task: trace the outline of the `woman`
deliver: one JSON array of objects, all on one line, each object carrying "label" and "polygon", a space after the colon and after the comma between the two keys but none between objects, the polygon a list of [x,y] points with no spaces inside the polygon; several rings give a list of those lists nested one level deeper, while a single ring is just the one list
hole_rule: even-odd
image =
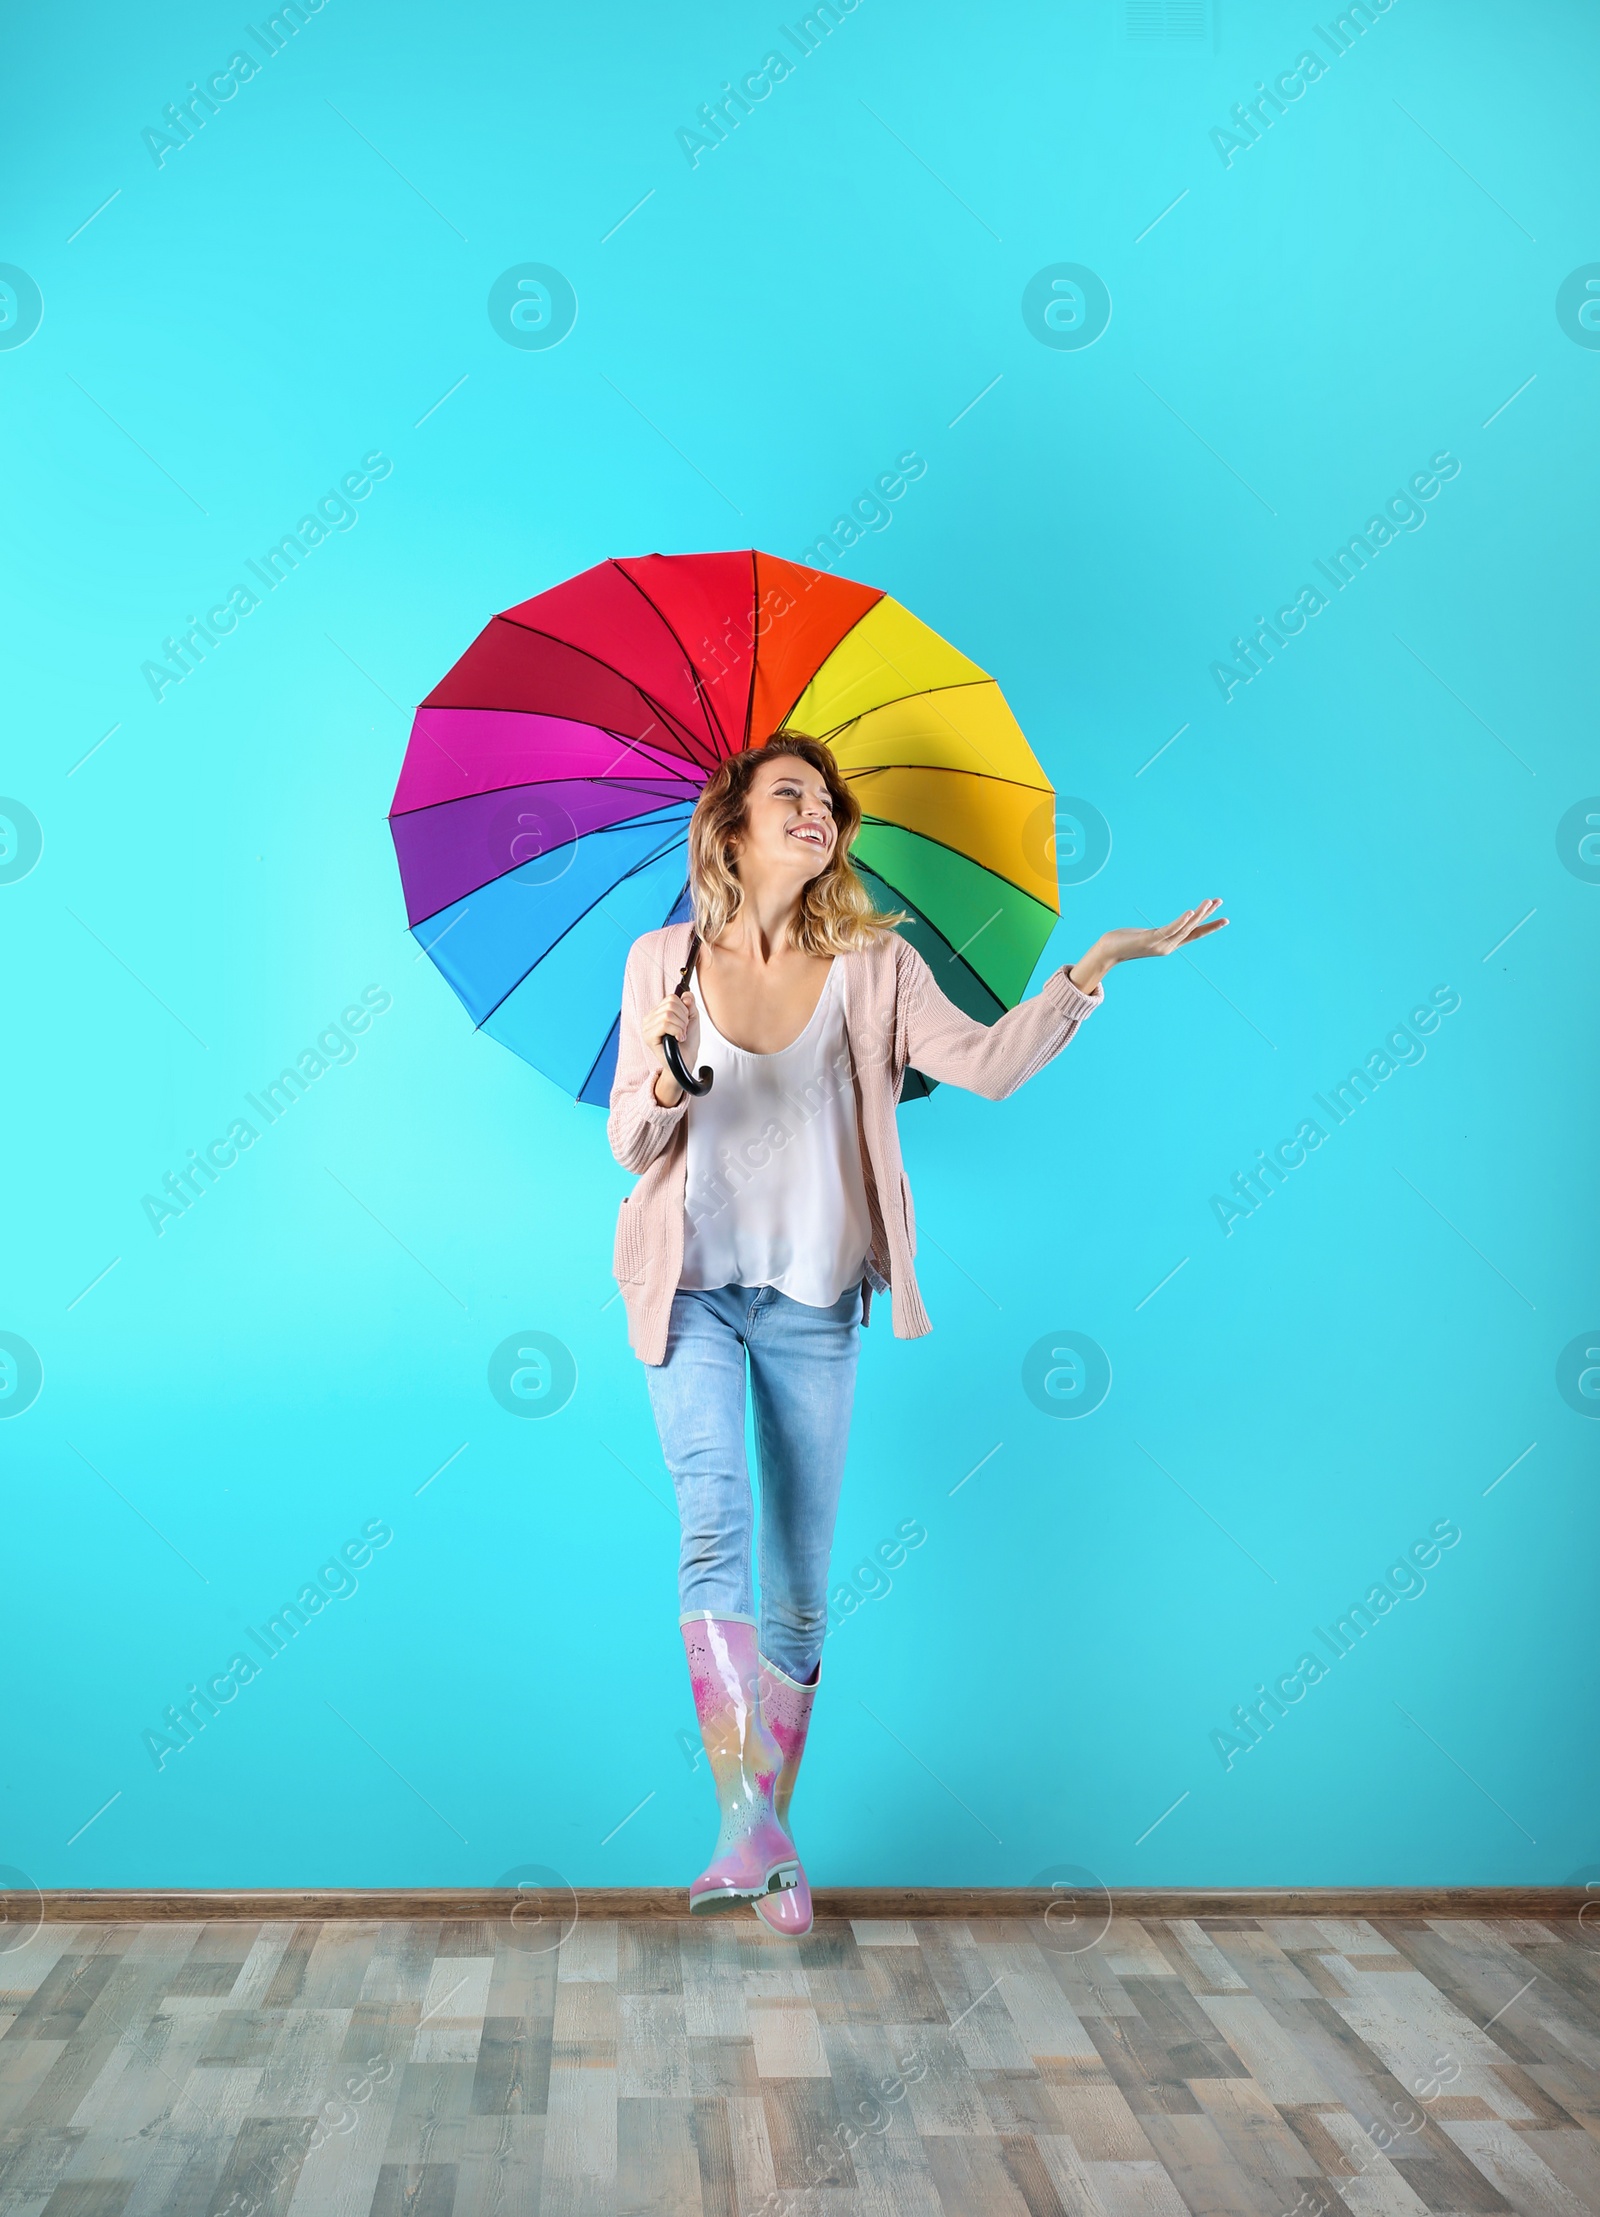
[{"label": "woman", "polygon": [[[907,1067],[995,1099],[1005,1097],[1058,1053],[1104,996],[1102,977],[1117,962],[1169,952],[1222,926],[1212,899],[1160,929],[1116,929],[990,1027],[962,1013],[940,993],[926,962],[874,907],[848,858],[861,810],[823,742],[783,732],[722,764],[698,799],[688,837],[693,924],[673,924],[638,939],[628,957],[608,1133],[617,1159],[640,1178],[619,1211],[614,1260],[682,1521],[680,1616],[698,1717],[722,1816],[715,1856],[690,1889],[691,1912],[750,1901],[772,1930],[797,1936],[811,1928],[811,1897],[786,1819],[820,1677],[829,1555],[846,1449],[858,1346],[873,1291],[890,1293],[897,1337],[929,1332],[913,1266],[915,1222],[896,1132],[895,1105]],[[760,1459],[760,1627],[752,1613],[752,1505],[744,1452],[747,1363]],[[669,1035],[715,1075],[709,1092],[687,1095],[672,1075],[661,1043]],[[697,937],[698,995],[679,991]]]}]

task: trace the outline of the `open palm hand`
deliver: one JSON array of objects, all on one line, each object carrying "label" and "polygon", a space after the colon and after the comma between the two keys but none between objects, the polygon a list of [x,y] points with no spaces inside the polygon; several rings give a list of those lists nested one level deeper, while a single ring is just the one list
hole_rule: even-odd
[{"label": "open palm hand", "polygon": [[1100,946],[1109,962],[1121,962],[1144,957],[1168,955],[1188,943],[1226,926],[1228,919],[1211,913],[1220,906],[1220,898],[1212,898],[1185,912],[1164,926],[1148,928],[1125,927],[1111,930],[1102,935]]}]

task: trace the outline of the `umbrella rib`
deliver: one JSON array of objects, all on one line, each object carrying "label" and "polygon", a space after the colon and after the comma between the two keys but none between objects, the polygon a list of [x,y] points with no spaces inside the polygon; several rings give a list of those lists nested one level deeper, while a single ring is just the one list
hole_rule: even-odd
[{"label": "umbrella rib", "polygon": [[708,725],[707,740],[715,747],[716,739],[723,736],[720,724],[710,710],[698,667],[673,622],[662,608],[645,592],[643,586],[613,558],[611,565],[640,598],[662,625],[683,657],[694,691],[696,702]]},{"label": "umbrella rib", "polygon": [[537,625],[524,622],[503,610],[495,620],[510,623],[532,637],[541,638],[585,660],[628,687],[651,709],[666,728],[675,729],[688,742],[695,745],[703,744],[695,733],[637,680],[596,654]]},{"label": "umbrella rib", "polygon": [[[606,791],[654,793],[665,780],[653,782],[638,779],[575,775],[564,777],[518,779],[509,784],[477,787],[473,792],[419,805],[411,809],[390,811],[387,821],[395,823],[442,808],[458,807],[493,794],[537,789],[551,785],[590,785]],[[674,805],[670,800],[661,805]]]},{"label": "umbrella rib", "polygon": [[[931,703],[935,694],[974,689],[982,685],[993,685],[999,690],[998,680],[986,675],[975,679],[951,680],[948,684],[911,686],[904,692],[845,717],[835,725],[827,728],[831,731],[841,731],[871,715],[913,700],[927,699]],[[905,676],[892,662],[889,667],[896,669],[899,676]],[[940,714],[940,721],[949,721]]]},{"label": "umbrella rib", "polygon": [[1048,914],[1059,916],[1059,907],[1053,910],[1025,887],[945,841],[925,832],[915,830],[886,818],[864,815],[862,828],[872,827],[898,831],[906,836],[918,838],[981,871]]},{"label": "umbrella rib", "polygon": [[[575,1097],[580,1100],[590,1083],[612,1037],[620,1028],[620,1010],[618,1016],[614,1019],[606,1034],[600,1050],[585,1076],[584,1080]],[[671,927],[672,913],[688,893],[688,885],[686,880],[669,907],[669,916],[666,924],[657,928],[666,929]]]},{"label": "umbrella rib", "polygon": [[757,551],[753,547],[750,551],[750,682],[747,690],[743,734],[743,751],[750,750],[753,725],[754,700],[758,670],[758,633],[756,620],[759,609],[759,559]]},{"label": "umbrella rib", "polygon": [[981,994],[995,1004],[996,1018],[1006,1012],[1007,1005],[1003,999],[918,905],[879,870],[869,870],[868,874],[876,878],[897,903],[904,904],[916,919],[938,942],[946,952],[948,959],[971,978]]},{"label": "umbrella rib", "polygon": [[[450,900],[440,900],[438,909],[430,909],[427,916],[421,916],[405,928],[410,931],[444,913],[446,909],[460,909],[462,900],[471,900],[475,893],[484,893],[494,885],[499,885],[507,878],[514,878],[517,870],[530,868],[530,862],[544,862],[554,854],[559,854],[567,847],[582,847],[584,838],[608,838],[616,831],[634,831],[652,817],[663,823],[671,823],[675,816],[670,812],[690,805],[683,800],[668,800],[655,809],[641,809],[636,816],[620,816],[608,825],[589,825],[588,831],[579,831],[574,838],[563,838],[559,847],[548,847],[541,856],[530,856],[526,862],[515,862],[511,869],[502,869],[489,878],[485,878],[477,885],[472,885]],[[620,885],[628,872],[623,870],[623,876],[613,879],[614,885]],[[454,924],[450,924],[449,930],[454,932]],[[403,871],[401,871],[401,885],[403,885]],[[442,930],[438,938],[444,938]]]},{"label": "umbrella rib", "polygon": [[[657,725],[674,733],[690,746],[702,745],[697,735],[668,708],[635,679],[598,655],[537,625],[524,622],[508,612],[502,611],[494,620],[508,623],[532,637],[541,639],[585,661],[626,687],[652,712],[652,729]],[[690,756],[703,768],[697,757]]]},{"label": "umbrella rib", "polygon": [[[627,750],[641,754],[641,760],[651,767],[661,765],[664,774],[671,775],[685,783],[697,786],[703,782],[703,776],[689,775],[672,766],[685,763],[686,757],[673,754],[664,748],[651,748],[642,740],[613,730],[606,726],[568,717],[551,717],[547,720],[572,723],[576,728],[599,732]],[[547,711],[507,709],[488,702],[479,703],[463,702],[433,713],[487,714],[547,718]],[[422,734],[443,752],[448,753],[432,732]],[[690,772],[703,772],[704,765],[690,763]],[[421,713],[429,707],[425,701],[416,712]],[[472,774],[463,769],[462,775]]]},{"label": "umbrella rib", "polygon": [[[860,711],[829,728],[830,734],[836,734],[874,714],[912,700],[926,700],[935,716],[958,738],[975,749],[990,766],[991,774],[1000,775],[985,751],[971,735],[960,731],[938,707],[934,697],[938,694],[970,689],[982,684],[994,685],[1003,703],[1004,697],[995,678],[986,675],[974,680],[956,680],[947,685],[913,688],[889,700]],[[905,672],[898,672],[898,667],[886,655],[883,660],[903,677]]]},{"label": "umbrella rib", "polygon": [[[608,726],[542,709],[513,709],[494,701],[456,701],[446,704],[434,703],[430,697],[419,705],[418,711],[483,715],[528,716],[572,723],[581,728],[603,732],[621,747],[641,753],[641,760],[654,766],[658,762],[664,766],[664,773],[680,777],[682,782],[696,784],[703,782],[708,766],[696,756],[679,753],[665,745],[652,745],[647,734],[631,735],[613,730]],[[670,716],[663,721],[664,712],[656,713],[660,706],[629,680],[618,680],[629,685],[642,704],[652,710],[651,729],[662,729],[690,741],[693,735],[674,730]],[[687,765],[688,775],[669,767],[674,763]],[[423,733],[436,745],[440,744],[432,733]]]},{"label": "umbrella rib", "polygon": [[606,1032],[599,1050],[584,1076],[582,1083],[577,1090],[575,1097],[580,1103],[603,1058],[613,1036],[620,1031],[620,1011]]},{"label": "umbrella rib", "polygon": [[[906,692],[896,696],[895,699],[904,699],[938,691],[949,690],[981,683],[999,683],[992,674],[980,670],[978,677],[971,679],[952,679],[947,684],[933,685],[912,685],[908,682]],[[840,651],[855,631],[870,618],[881,601],[891,599],[886,593],[880,592],[877,600],[863,612],[844,634],[807,681],[808,685],[812,682],[829,660]],[[908,673],[874,640],[867,643],[885,667],[894,671],[903,681]],[[931,627],[923,626],[942,645],[948,647],[949,643],[930,631]],[[963,660],[971,662],[971,657],[961,656]],[[979,669],[978,665],[971,663],[973,669]],[[955,648],[948,651],[960,653]],[[892,703],[882,703],[881,705],[892,705]],[[891,603],[897,607],[901,604]],[[907,614],[911,612],[902,610]]]},{"label": "umbrella rib", "polygon": [[974,778],[986,784],[1003,785],[1021,792],[1042,794],[1047,797],[1054,797],[1054,788],[1047,782],[1042,786],[1035,786],[1018,779],[1005,778],[997,773],[974,770],[950,764],[931,764],[911,762],[890,762],[864,765],[853,768],[840,765],[841,777],[852,783],[880,774],[891,772],[960,776]]},{"label": "umbrella rib", "polygon": [[[542,850],[540,855],[529,859],[545,860],[567,848],[576,848],[584,839],[636,829],[648,819],[671,820],[670,811],[693,806],[675,798],[666,801],[656,800],[650,806],[639,809],[630,814],[593,824],[580,831],[575,824],[572,838],[561,840]],[[470,884],[407,924],[412,929],[509,877],[527,864],[513,862]],[[397,837],[396,858],[401,870],[402,890],[406,890],[408,859],[401,856]],[[390,819],[391,824],[409,822],[409,815]],[[426,877],[429,871],[425,868],[410,874]],[[414,811],[412,815],[426,812]]]},{"label": "umbrella rib", "polygon": [[[986,672],[974,678],[966,679],[953,678],[936,684],[909,684],[906,693],[893,696],[887,701],[875,704],[875,708],[892,706],[902,700],[918,698],[944,692],[972,689],[982,685],[994,685],[998,688],[999,681]],[[886,665],[903,678],[906,674],[886,656],[880,656]],[[874,713],[874,708],[856,712],[856,716]],[[852,716],[845,721],[857,719]]]},{"label": "umbrella rib", "polygon": [[578,913],[562,929],[475,1024],[475,1029],[479,1030],[567,937],[619,886],[666,855],[677,842],[675,838],[668,838],[658,847],[621,873]]},{"label": "umbrella rib", "polygon": [[698,664],[686,646],[672,619],[645,591],[643,586],[614,560],[613,565],[657,617],[682,653],[695,689],[695,695],[714,737],[712,742],[727,739],[721,723],[710,704],[708,690],[702,678]]},{"label": "umbrella rib", "polygon": [[[823,660],[813,669],[798,693],[793,697],[780,719],[776,728],[781,730],[820,670],[833,655],[837,653],[847,639],[884,599],[889,597],[883,589],[863,588],[874,591],[875,596],[871,602],[840,636]],[[817,577],[826,577],[833,573],[815,572]]]}]

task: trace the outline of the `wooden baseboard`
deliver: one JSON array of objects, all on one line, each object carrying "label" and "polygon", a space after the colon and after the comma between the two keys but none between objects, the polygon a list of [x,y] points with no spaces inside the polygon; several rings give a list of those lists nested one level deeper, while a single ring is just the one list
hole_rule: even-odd
[{"label": "wooden baseboard", "polygon": [[[818,1916],[878,1919],[1039,1917],[1054,1906],[1054,1927],[1066,1916],[1092,1923],[1113,1918],[1350,1917],[1438,1916],[1572,1918],[1590,1898],[1580,1887],[1442,1887],[1346,1888],[1088,1888],[1074,1898],[1033,1888],[821,1887],[814,1896]],[[68,1921],[86,1922],[509,1919],[566,1922],[585,1917],[644,1919],[684,1917],[688,1905],[682,1888],[598,1888],[515,1892],[505,1889],[336,1889],[191,1891],[170,1889],[48,1890],[36,1893],[0,1893],[6,1926]]]}]

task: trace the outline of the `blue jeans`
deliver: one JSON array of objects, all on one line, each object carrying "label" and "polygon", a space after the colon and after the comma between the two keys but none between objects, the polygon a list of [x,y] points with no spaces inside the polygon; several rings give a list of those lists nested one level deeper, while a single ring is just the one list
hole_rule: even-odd
[{"label": "blue jeans", "polygon": [[827,1309],[801,1304],[774,1288],[730,1285],[714,1290],[678,1290],[672,1303],[665,1361],[645,1369],[662,1450],[676,1489],[682,1534],[679,1575],[680,1611],[757,1621],[752,1608],[752,1498],[745,1451],[745,1372],[748,1359],[759,1456],[761,1511],[759,1539],[760,1647],[765,1656],[798,1682],[808,1682],[821,1654],[826,1625],[829,1558],[844,1465],[859,1347],[861,1291],[854,1285]]}]

